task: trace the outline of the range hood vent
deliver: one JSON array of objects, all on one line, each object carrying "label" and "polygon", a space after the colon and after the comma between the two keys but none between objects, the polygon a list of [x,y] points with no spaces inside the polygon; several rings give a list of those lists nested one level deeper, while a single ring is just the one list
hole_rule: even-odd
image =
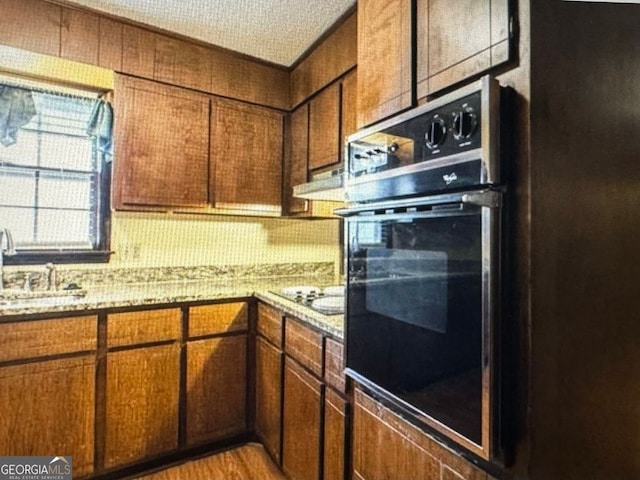
[{"label": "range hood vent", "polygon": [[293,189],[293,197],[302,198],[312,200],[319,200],[345,202],[345,198],[343,169],[339,168],[331,171],[315,174],[310,182],[294,186]]}]

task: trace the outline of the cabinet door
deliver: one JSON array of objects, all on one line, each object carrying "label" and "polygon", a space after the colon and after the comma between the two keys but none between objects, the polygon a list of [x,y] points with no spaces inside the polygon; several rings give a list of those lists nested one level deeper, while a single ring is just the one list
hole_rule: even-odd
[{"label": "cabinet door", "polygon": [[116,121],[115,128],[116,148],[114,198],[116,209],[137,206],[176,207],[183,206],[202,206],[208,202],[208,184],[209,98],[205,95],[148,81],[121,76],[116,77]]},{"label": "cabinet door", "polygon": [[347,402],[334,391],[327,387],[324,406],[324,445],[323,462],[324,480],[341,480],[348,478],[345,459],[347,452]]},{"label": "cabinet door", "polygon": [[93,471],[94,454],[95,354],[77,357],[0,367],[0,451],[2,455],[17,456],[44,456],[60,454],[73,456],[73,478],[84,477]]},{"label": "cabinet door", "polygon": [[281,113],[267,108],[226,100],[217,100],[212,103],[211,138],[212,188],[215,208],[220,208],[271,212],[281,212],[281,191],[283,144],[283,117]]},{"label": "cabinet door", "polygon": [[290,478],[310,480],[319,479],[320,475],[321,427],[321,418],[324,386],[319,380],[305,371],[290,358],[286,358],[284,373],[283,439],[282,466],[284,471]]},{"label": "cabinet door", "polygon": [[246,367],[247,357],[247,335],[237,335],[226,337],[187,342],[187,443],[191,445],[221,439],[245,432],[247,428],[246,394],[247,390],[247,371]]},{"label": "cabinet door", "polygon": [[346,138],[357,130],[357,74],[355,71],[342,78],[342,96],[341,119],[341,131],[340,148],[342,149],[346,142]]},{"label": "cabinet door", "polygon": [[509,59],[509,27],[508,0],[463,0],[455,2],[444,0],[417,0],[417,94],[421,97],[447,87]]},{"label": "cabinet door", "polygon": [[281,416],[282,394],[282,379],[283,353],[259,335],[256,340],[256,408],[255,429],[263,444],[273,458],[279,462],[281,458]]},{"label": "cabinet door", "polygon": [[127,464],[176,449],[178,444],[178,413],[180,349],[178,343],[111,352],[107,353],[106,415],[105,438],[105,467],[109,468]]},{"label": "cabinet door", "polygon": [[340,131],[341,87],[340,82],[335,82],[320,93],[309,102],[309,141],[308,164],[309,170],[321,169],[340,162]]},{"label": "cabinet door", "polygon": [[288,154],[287,158],[285,187],[287,198],[287,213],[293,214],[306,212],[310,206],[308,200],[292,197],[293,186],[308,182],[308,162],[309,140],[309,104],[306,103],[291,113],[289,120]]},{"label": "cabinet door", "polygon": [[357,99],[358,127],[366,126],[400,111],[411,107],[413,103],[412,86],[412,0],[359,0],[357,13],[358,33],[357,51],[358,79],[358,94]]}]

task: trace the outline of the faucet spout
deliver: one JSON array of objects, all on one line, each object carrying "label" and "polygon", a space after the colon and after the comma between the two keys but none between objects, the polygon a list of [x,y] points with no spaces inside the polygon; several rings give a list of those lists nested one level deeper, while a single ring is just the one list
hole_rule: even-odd
[{"label": "faucet spout", "polygon": [[4,229],[0,229],[0,290],[4,289],[4,277],[3,273],[4,261],[4,256],[11,256],[16,254],[16,252],[12,236],[10,230],[6,228],[2,228]]}]

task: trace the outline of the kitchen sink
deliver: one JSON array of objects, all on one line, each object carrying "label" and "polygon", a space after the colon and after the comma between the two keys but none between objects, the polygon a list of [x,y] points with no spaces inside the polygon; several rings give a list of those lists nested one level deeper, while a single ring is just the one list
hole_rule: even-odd
[{"label": "kitchen sink", "polygon": [[46,290],[38,291],[28,291],[16,289],[8,289],[0,291],[0,307],[12,306],[17,307],[21,306],[28,307],[32,305],[58,305],[72,303],[78,299],[86,296],[87,291],[82,289],[50,291]]}]

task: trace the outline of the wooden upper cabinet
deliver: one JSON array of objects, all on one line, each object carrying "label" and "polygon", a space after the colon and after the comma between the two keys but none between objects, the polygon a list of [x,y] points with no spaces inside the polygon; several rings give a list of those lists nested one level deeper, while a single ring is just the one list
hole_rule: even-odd
[{"label": "wooden upper cabinet", "polygon": [[6,45],[34,52],[55,56],[60,55],[60,35],[61,7],[41,0],[0,0],[0,44]]},{"label": "wooden upper cabinet", "polygon": [[155,50],[156,34],[145,29],[125,24],[122,33],[122,68],[124,73],[126,73],[150,79],[154,77],[155,61]]},{"label": "wooden upper cabinet", "polygon": [[308,164],[309,170],[316,170],[336,164],[340,162],[340,135],[341,101],[341,82],[335,82],[321,92],[309,102],[309,141]]},{"label": "wooden upper cabinet", "polygon": [[353,71],[344,77],[341,82],[342,87],[341,104],[341,129],[340,148],[343,149],[346,142],[346,138],[357,131],[357,72]]},{"label": "wooden upper cabinet", "polygon": [[209,141],[209,97],[195,92],[138,79],[118,75],[116,79],[115,114],[115,143],[116,155],[114,180],[114,204],[117,209],[129,206],[201,206],[207,204],[209,167],[208,153]]},{"label": "wooden upper cabinet", "polygon": [[281,212],[281,190],[283,147],[283,115],[275,110],[228,100],[217,99],[212,101],[211,122],[211,151],[210,158],[212,171],[211,188],[215,208],[267,212]]},{"label": "wooden upper cabinet", "polygon": [[60,40],[61,41],[60,56],[67,59],[94,65],[98,65],[100,36],[100,20],[98,16],[83,11],[72,9],[62,8]]},{"label": "wooden upper cabinet", "polygon": [[207,48],[185,41],[164,36],[158,35],[155,42],[154,78],[164,82],[204,91],[209,91],[211,71],[211,57]]},{"label": "wooden upper cabinet", "polygon": [[412,90],[412,0],[359,0],[358,5],[358,39],[357,46],[358,84],[357,109],[358,127],[366,126],[390,116],[412,106],[414,101]]},{"label": "wooden upper cabinet", "polygon": [[307,211],[309,207],[309,203],[307,200],[293,197],[293,186],[308,182],[308,162],[309,140],[309,104],[305,103],[292,112],[289,117],[289,125],[287,143],[288,148],[285,163],[285,180],[284,184],[286,200],[286,211],[290,214],[302,213]]},{"label": "wooden upper cabinet", "polygon": [[444,0],[417,0],[417,93],[419,98],[451,86],[469,77],[509,60],[509,21],[508,0],[463,0],[455,2]]}]

